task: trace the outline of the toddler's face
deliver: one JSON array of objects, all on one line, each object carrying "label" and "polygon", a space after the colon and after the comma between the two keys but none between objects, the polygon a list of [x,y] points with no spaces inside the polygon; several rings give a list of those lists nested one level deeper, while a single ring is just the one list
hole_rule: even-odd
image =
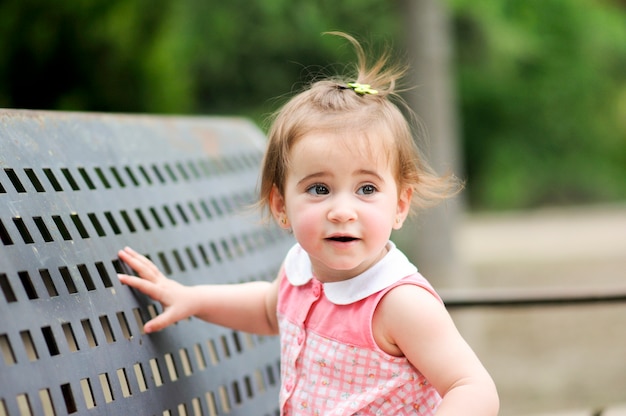
[{"label": "toddler's face", "polygon": [[399,228],[406,217],[410,204],[410,191],[399,191],[393,172],[393,166],[388,161],[382,140],[370,140],[360,135],[350,137],[317,133],[303,137],[293,146],[290,156],[291,165],[285,181],[284,198],[278,196],[272,206],[273,213],[285,214],[289,221],[282,226],[293,229],[294,236],[309,255],[317,278],[323,281],[336,281],[348,279],[361,273],[381,259],[386,253],[386,244],[393,228]]}]

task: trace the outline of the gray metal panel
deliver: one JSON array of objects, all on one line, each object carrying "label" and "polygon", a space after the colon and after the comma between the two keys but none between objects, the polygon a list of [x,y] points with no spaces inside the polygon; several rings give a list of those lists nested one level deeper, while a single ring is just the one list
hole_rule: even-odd
[{"label": "gray metal panel", "polygon": [[274,227],[264,226],[247,206],[254,201],[258,172],[264,145],[263,134],[249,122],[239,119],[203,117],[172,117],[0,110],[0,407],[0,415],[126,414],[141,415],[269,415],[278,414],[279,348],[276,337],[260,337],[211,325],[194,318],[181,322],[157,334],[143,335],[141,326],[161,308],[150,299],[119,283],[115,273],[127,270],[115,253],[127,244],[148,256],[172,278],[187,284],[226,283],[273,279],[292,238]]}]

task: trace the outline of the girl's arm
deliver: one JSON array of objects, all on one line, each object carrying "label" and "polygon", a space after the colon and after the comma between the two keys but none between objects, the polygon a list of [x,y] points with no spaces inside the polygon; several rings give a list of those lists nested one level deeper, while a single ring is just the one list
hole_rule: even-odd
[{"label": "girl's arm", "polygon": [[379,346],[393,355],[403,355],[423,374],[442,396],[443,400],[436,414],[440,416],[448,415],[481,416],[498,415],[499,401],[494,382],[475,354],[459,333],[442,303],[426,290],[414,285],[402,285],[390,291],[382,300],[375,313],[373,327]]},{"label": "girl's arm", "polygon": [[145,324],[144,329],[146,333],[158,331],[180,320],[193,316],[215,324],[238,330],[265,335],[277,334],[276,306],[278,289],[278,278],[273,282],[256,282],[228,285],[210,285],[186,286],[164,276],[156,266],[147,258],[127,247],[118,253],[120,259],[136,271],[139,277],[122,274],[117,275],[121,282],[134,288],[162,304],[164,310],[161,314]]}]

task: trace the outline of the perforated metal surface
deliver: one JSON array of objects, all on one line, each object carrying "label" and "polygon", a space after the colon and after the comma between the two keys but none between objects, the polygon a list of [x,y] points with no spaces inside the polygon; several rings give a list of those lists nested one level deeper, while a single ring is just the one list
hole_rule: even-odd
[{"label": "perforated metal surface", "polygon": [[264,142],[260,131],[246,121],[234,119],[133,116],[0,110],[0,415],[108,414],[113,415],[278,415],[279,355],[278,339],[251,335],[214,326],[192,318],[153,335],[142,334],[143,323],[160,311],[160,306],[117,281],[116,272],[127,271],[117,258],[116,252],[127,244],[151,258],[167,275],[186,284],[239,282],[274,278],[292,238],[262,223],[244,207],[253,202]]}]

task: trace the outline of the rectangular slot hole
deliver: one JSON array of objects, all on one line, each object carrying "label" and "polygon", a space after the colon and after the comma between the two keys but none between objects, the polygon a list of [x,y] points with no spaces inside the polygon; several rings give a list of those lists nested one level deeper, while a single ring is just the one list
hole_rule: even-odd
[{"label": "rectangular slot hole", "polygon": [[218,262],[220,262],[222,261],[222,257],[220,254],[216,244],[214,243],[216,242],[210,242],[210,246],[211,250]]},{"label": "rectangular slot hole", "polygon": [[61,390],[64,400],[66,408],[68,414],[74,413],[77,411],[77,407],[71,387],[69,383],[67,383],[60,386]]},{"label": "rectangular slot hole", "polygon": [[70,323],[66,322],[61,325],[65,336],[66,341],[71,352],[75,352],[79,350],[79,346],[78,345],[72,328]]},{"label": "rectangular slot hole", "polygon": [[7,275],[3,273],[0,273],[0,288],[1,288],[5,298],[8,304],[9,303],[16,302],[17,300]]},{"label": "rectangular slot hole", "polygon": [[166,365],[171,382],[175,382],[178,378],[178,374],[172,354],[168,353],[167,352],[164,356]]},{"label": "rectangular slot hole", "polygon": [[102,282],[105,288],[109,288],[113,286],[113,284],[106,270],[104,263],[100,262],[96,262],[95,265]]},{"label": "rectangular slot hole", "polygon": [[215,365],[219,362],[219,358],[218,357],[217,352],[214,341],[211,339],[207,341],[207,346],[210,360],[213,365]]},{"label": "rectangular slot hole", "polygon": [[49,296],[50,297],[54,297],[58,296],[58,292],[51,276],[48,270],[49,269],[41,269],[40,268],[39,273],[46,289]]},{"label": "rectangular slot hole", "polygon": [[171,168],[169,164],[165,163],[164,167],[167,173],[173,182],[177,182],[178,180],[178,179]]},{"label": "rectangular slot hole", "polygon": [[276,378],[274,374],[273,368],[269,365],[266,368],[267,378],[268,376],[268,382],[270,386],[275,386],[276,384]]},{"label": "rectangular slot hole", "polygon": [[207,407],[209,412],[209,416],[218,416],[216,402],[215,398],[214,393],[209,391],[205,394],[205,398],[207,403]]},{"label": "rectangular slot hole", "polygon": [[69,294],[74,294],[78,292],[75,284],[69,270],[66,266],[61,266],[63,267],[59,267],[59,271],[65,284]]},{"label": "rectangular slot hole", "polygon": [[163,252],[159,252],[157,255],[159,259],[162,266],[162,269],[165,275],[170,275],[172,274],[172,270]]},{"label": "rectangular slot hole", "polygon": [[[0,181],[0,194],[6,193],[6,191],[4,187]],[[2,416],[1,412],[0,415],[1,416]]]},{"label": "rectangular slot hole", "polygon": [[60,216],[56,215],[53,215],[52,218],[63,239],[66,241],[72,240],[72,238],[69,232]]},{"label": "rectangular slot hole", "polygon": [[0,336],[0,348],[5,364],[10,365],[17,363],[14,353],[13,349],[11,345],[8,337],[5,333]]},{"label": "rectangular slot hole", "polygon": [[163,383],[160,368],[158,362],[156,359],[157,358],[153,358],[149,360],[150,367],[152,374],[153,379],[155,383],[155,386],[159,387],[159,386],[163,385]]},{"label": "rectangular slot hole", "polygon": [[201,175],[193,161],[189,161],[187,164],[188,167],[192,174],[196,179],[200,179],[201,177]]},{"label": "rectangular slot hole", "polygon": [[105,335],[106,342],[110,344],[115,342],[116,340],[110,324],[110,322],[107,316],[103,315],[99,317],[99,320]]},{"label": "rectangular slot hole", "polygon": [[147,386],[144,373],[143,368],[140,363],[137,363],[133,365],[134,373],[137,380],[140,392],[143,392],[147,390]]},{"label": "rectangular slot hole", "polygon": [[125,166],[124,169],[134,186],[136,187],[140,186],[140,184],[129,166]]},{"label": "rectangular slot hole", "polygon": [[70,186],[72,190],[76,191],[80,190],[80,189],[77,183],[71,174],[71,172],[66,168],[61,168],[61,171],[63,175],[67,181]]},{"label": "rectangular slot hole", "polygon": [[42,237],[45,242],[52,242],[53,240],[52,236],[49,231],[45,223],[42,218],[43,217],[33,217],[33,220],[39,231]]},{"label": "rectangular slot hole", "polygon": [[202,351],[201,345],[196,343],[193,348],[194,349],[194,353],[196,360],[197,365],[200,370],[204,370],[207,366],[206,361],[204,355]]},{"label": "rectangular slot hole", "polygon": [[91,323],[88,319],[84,319],[82,320],[81,321],[81,325],[89,346],[91,348],[97,347],[98,343],[94,333],[93,330]]},{"label": "rectangular slot hole", "polygon": [[211,263],[211,262],[203,246],[202,245],[198,245],[198,249],[201,255],[203,261],[205,265],[209,266]]},{"label": "rectangular slot hole", "polygon": [[200,200],[200,205],[207,219],[211,219],[213,216],[212,212],[211,211],[208,206],[204,200]]},{"label": "rectangular slot hole", "polygon": [[83,223],[77,213],[71,213],[70,216],[71,219],[79,233],[80,237],[84,239],[89,238],[89,235]]},{"label": "rectangular slot hole", "polygon": [[188,205],[189,208],[192,213],[195,220],[199,222],[200,220],[201,222],[201,217],[196,207],[193,203],[194,202],[189,202]]},{"label": "rectangular slot hole", "polygon": [[145,231],[149,231],[151,228],[145,217],[140,209],[135,209],[135,212],[141,223],[141,224]]},{"label": "rectangular slot hole", "polygon": [[39,356],[34,344],[29,330],[25,330],[20,332],[20,337],[24,346],[28,359],[32,362],[38,360]]},{"label": "rectangular slot hole", "polygon": [[184,348],[180,348],[179,351],[179,356],[182,364],[183,374],[188,377],[192,375],[192,369],[187,350]]},{"label": "rectangular slot hole", "polygon": [[20,416],[31,416],[33,415],[31,405],[29,401],[28,396],[26,393],[22,393],[17,395],[16,399],[19,411],[20,411]]},{"label": "rectangular slot hole", "polygon": [[182,176],[185,181],[189,181],[189,176],[184,167],[182,164],[183,163],[178,162],[177,164],[176,162],[176,166],[179,172],[180,172]]},{"label": "rectangular slot hole", "polygon": [[129,230],[131,233],[135,233],[136,231],[136,229],[130,218],[128,214],[125,210],[121,210],[120,213]]},{"label": "rectangular slot hole", "polygon": [[203,415],[200,399],[196,397],[197,398],[193,398],[191,402],[193,413],[194,416],[201,416]]},{"label": "rectangular slot hole", "polygon": [[145,168],[143,166],[139,166],[138,168],[140,172],[148,184],[148,185],[152,185],[152,180],[149,175]]},{"label": "rectangular slot hole", "polygon": [[5,168],[4,170],[7,176],[12,183],[15,189],[18,193],[26,193],[26,190],[14,170],[9,168]]},{"label": "rectangular slot hole", "polygon": [[26,293],[29,300],[38,299],[38,295],[33,284],[28,272],[26,271],[19,271],[18,275]]},{"label": "rectangular slot hole", "polygon": [[133,308],[133,314],[138,328],[141,334],[145,334],[144,327],[145,323],[142,316],[141,311],[139,308]]},{"label": "rectangular slot hole", "polygon": [[224,351],[224,356],[227,358],[231,357],[231,353],[230,348],[228,344],[228,341],[225,335],[221,335],[220,338],[221,343],[223,351]]},{"label": "rectangular slot hole", "polygon": [[179,269],[183,272],[187,269],[186,268],[178,252],[178,250],[173,250],[172,253]]},{"label": "rectangular slot hole", "polygon": [[25,244],[30,244],[34,243],[34,241],[23,220],[21,217],[15,217],[14,216],[13,221],[21,236]]},{"label": "rectangular slot hole", "polygon": [[223,215],[223,211],[218,202],[215,198],[211,198],[210,201],[212,206],[215,210],[218,216],[222,216]]},{"label": "rectangular slot hole", "polygon": [[150,319],[154,319],[159,313],[155,305],[153,304],[149,304],[148,306],[147,304],[147,308]]},{"label": "rectangular slot hole", "polygon": [[57,416],[54,410],[54,406],[52,400],[49,389],[45,388],[39,390],[39,396],[43,411],[43,416]]},{"label": "rectangular slot hole", "polygon": [[149,210],[156,222],[158,227],[161,229],[165,228],[164,227],[163,223],[158,215],[158,214],[155,208],[151,207]]},{"label": "rectangular slot hole", "polygon": [[85,264],[78,264],[77,267],[85,285],[88,291],[91,291],[96,290],[96,287],[87,268]]},{"label": "rectangular slot hole", "polygon": [[109,377],[107,373],[103,373],[99,374],[99,379],[103,394],[105,401],[105,403],[109,403],[113,401],[114,399],[110,382]]},{"label": "rectangular slot hole", "polygon": [[116,313],[117,318],[119,323],[122,330],[123,336],[128,340],[132,339],[132,334],[129,327],[126,317],[123,311],[121,311]]},{"label": "rectangular slot hole", "polygon": [[47,346],[50,356],[55,356],[60,354],[57,343],[55,339],[54,335],[50,326],[46,326],[41,328],[42,333]]},{"label": "rectangular slot hole", "polygon": [[180,404],[178,404],[177,408],[178,412],[178,416],[187,416],[187,408],[186,404],[182,403]]},{"label": "rectangular slot hole", "polygon": [[110,170],[119,186],[122,188],[124,188],[127,186],[126,185],[123,180],[118,171],[115,167],[110,167]]},{"label": "rectangular slot hole", "polygon": [[164,204],[163,209],[166,214],[166,215],[172,226],[176,226],[177,224],[175,219],[172,213],[167,206],[165,206]]},{"label": "rectangular slot hole", "polygon": [[253,388],[251,380],[249,376],[245,376],[244,379],[244,384],[247,398],[250,399],[252,398],[254,394],[253,392]]},{"label": "rectangular slot hole", "polygon": [[126,373],[125,368],[121,368],[116,371],[119,382],[122,390],[122,394],[124,398],[132,396],[132,394]]},{"label": "rectangular slot hole", "polygon": [[177,211],[178,211],[185,224],[189,224],[189,220],[187,215],[184,210],[184,209],[180,204],[176,204]]},{"label": "rectangular slot hole", "polygon": [[223,412],[226,413],[230,413],[231,409],[231,406],[228,394],[228,392],[225,386],[221,386],[218,388],[218,392],[220,400],[221,407]]},{"label": "rectangular slot hole", "polygon": [[192,268],[196,269],[198,268],[198,264],[196,260],[190,247],[187,247],[185,250],[186,253],[189,260],[190,260],[192,267]]},{"label": "rectangular slot hole", "polygon": [[161,173],[156,165],[152,165],[152,169],[160,183],[162,184],[165,183],[165,180]]},{"label": "rectangular slot hole", "polygon": [[89,176],[85,168],[83,167],[78,167],[78,169],[79,173],[87,185],[88,189],[93,190],[97,189],[95,185]]},{"label": "rectangular slot hole", "polygon": [[237,381],[235,381],[231,383],[233,395],[232,393],[234,404],[239,406],[242,402],[242,398],[240,389],[239,384]]},{"label": "rectangular slot hole", "polygon": [[87,409],[93,409],[96,405],[91,385],[89,378],[84,378],[80,380],[80,384],[83,395]]},{"label": "rectangular slot hole", "polygon": [[87,215],[89,219],[97,233],[99,237],[103,237],[107,235],[106,234],[101,224],[98,219],[94,213],[88,213]]},{"label": "rectangular slot hole", "polygon": [[110,189],[111,187],[110,183],[109,182],[105,176],[104,173],[101,168],[97,167],[94,168],[94,169],[98,177],[106,189]]},{"label": "rectangular slot hole", "polygon": [[105,218],[106,218],[114,233],[117,235],[121,234],[121,231],[111,213],[111,212],[106,211],[108,212],[104,212]]},{"label": "rectangular slot hole", "polygon": [[33,169],[27,168],[24,169],[24,170],[26,174],[33,186],[36,190],[38,192],[45,192],[45,190],[42,185],[35,173]]},{"label": "rectangular slot hole", "polygon": [[266,390],[265,382],[261,371],[257,369],[257,370],[254,371],[254,376],[256,383],[257,387],[257,391],[260,393],[264,393]]},{"label": "rectangular slot hole", "polygon": [[51,185],[56,192],[60,192],[63,191],[63,190],[60,184],[56,178],[54,174],[50,168],[44,168],[43,171]]},{"label": "rectangular slot hole", "polygon": [[0,221],[0,239],[4,245],[13,245],[13,242],[9,234],[1,220]]},{"label": "rectangular slot hole", "polygon": [[235,331],[232,332],[232,337],[234,342],[237,353],[242,353],[243,350],[239,335],[239,333]]}]

